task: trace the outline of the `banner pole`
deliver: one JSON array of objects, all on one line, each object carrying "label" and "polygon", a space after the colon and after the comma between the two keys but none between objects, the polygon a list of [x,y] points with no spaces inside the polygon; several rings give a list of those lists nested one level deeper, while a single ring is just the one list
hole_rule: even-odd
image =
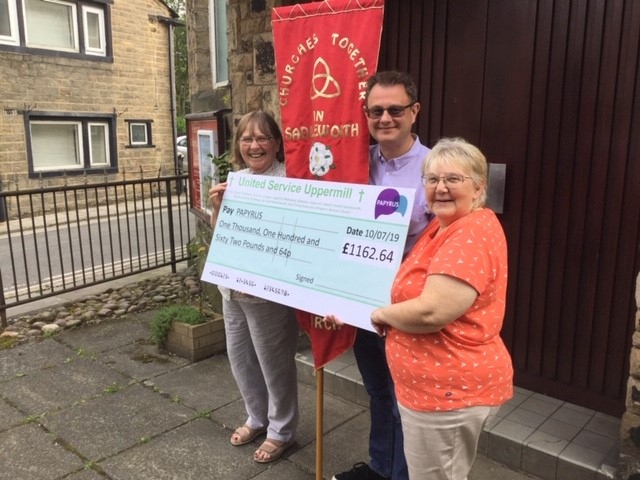
[{"label": "banner pole", "polygon": [[323,399],[324,377],[324,368],[322,367],[316,370],[316,406],[317,404],[316,413],[316,480],[323,480]]}]

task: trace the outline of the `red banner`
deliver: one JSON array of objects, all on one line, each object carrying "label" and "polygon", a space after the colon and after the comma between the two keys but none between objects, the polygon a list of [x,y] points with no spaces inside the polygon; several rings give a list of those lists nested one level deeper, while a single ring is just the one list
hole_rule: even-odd
[{"label": "red banner", "polygon": [[[287,177],[355,183],[368,183],[369,135],[366,118],[362,110],[367,79],[376,72],[383,21],[383,0],[327,0],[301,5],[273,8],[272,21],[279,100],[284,140]],[[298,324],[310,335],[316,370],[350,349],[355,339],[356,328],[345,324],[339,330],[326,329],[316,314],[297,311]]]},{"label": "red banner", "polygon": [[272,9],[272,20],[279,100],[283,131],[287,176],[299,178],[359,183],[368,183],[368,153],[369,135],[366,119],[362,110],[367,79],[376,72],[382,30],[383,0],[328,0],[307,4]]}]

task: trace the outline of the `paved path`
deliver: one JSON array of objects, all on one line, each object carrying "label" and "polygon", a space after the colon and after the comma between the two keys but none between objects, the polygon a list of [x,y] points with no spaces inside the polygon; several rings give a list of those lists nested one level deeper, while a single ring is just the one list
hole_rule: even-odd
[{"label": "paved path", "polygon": [[[194,364],[180,358],[161,354],[148,340],[148,324],[153,312],[146,312],[122,319],[110,320],[63,333],[54,337],[0,352],[0,447],[4,464],[0,474],[1,479],[133,480],[142,479],[315,479],[315,390],[300,384],[301,424],[296,444],[283,459],[271,465],[259,465],[252,460],[252,453],[257,444],[234,448],[228,441],[232,429],[244,419],[242,404],[225,355],[218,355]],[[368,413],[365,409],[327,394],[324,398],[324,468],[326,478],[366,457]],[[531,478],[479,457],[471,479],[516,480]]]},{"label": "paved path", "polygon": [[[0,480],[218,480],[276,480],[315,480],[315,417],[316,389],[300,383],[301,424],[295,445],[276,463],[264,465],[255,463],[251,455],[260,442],[234,448],[228,440],[232,430],[244,420],[242,401],[231,373],[226,355],[218,355],[193,364],[179,357],[164,355],[149,341],[149,323],[154,311],[148,311],[80,327],[43,340],[0,351]],[[367,457],[368,409],[325,393],[324,400],[324,479]],[[479,456],[468,480],[524,480],[533,478]]]}]

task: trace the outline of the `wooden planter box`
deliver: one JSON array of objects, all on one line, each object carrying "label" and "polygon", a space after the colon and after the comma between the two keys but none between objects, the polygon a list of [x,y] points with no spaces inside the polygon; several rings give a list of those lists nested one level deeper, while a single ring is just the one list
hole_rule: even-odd
[{"label": "wooden planter box", "polygon": [[213,319],[203,324],[195,325],[191,325],[178,322],[174,322],[171,329],[168,334],[164,345],[167,350],[193,362],[212,356],[213,354],[222,352],[226,349],[224,323],[222,315],[216,314]]}]

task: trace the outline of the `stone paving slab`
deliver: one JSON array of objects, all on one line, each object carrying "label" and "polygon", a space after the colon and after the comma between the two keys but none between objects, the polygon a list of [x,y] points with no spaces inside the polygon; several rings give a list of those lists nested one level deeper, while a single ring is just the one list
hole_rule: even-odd
[{"label": "stone paving slab", "polygon": [[0,399],[0,432],[9,428],[20,425],[24,420],[26,415],[20,412],[15,408],[2,399]]},{"label": "stone paving slab", "polygon": [[[328,479],[334,474],[351,469],[354,463],[354,459],[368,459],[369,411],[359,410],[355,416],[349,416],[342,418],[342,422],[329,428],[325,420],[325,434],[323,438],[323,472]],[[308,447],[298,452],[292,456],[292,461],[309,466],[314,472],[316,457],[316,444],[315,434]],[[325,398],[325,403],[329,399]],[[325,409],[325,418],[327,413]]]},{"label": "stone paving slab", "polygon": [[68,472],[82,470],[84,465],[81,459],[56,442],[55,438],[35,423],[31,423],[0,433],[0,449],[2,461],[2,466],[0,470],[0,479],[7,480],[50,480],[60,478]]},{"label": "stone paving slab", "polygon": [[42,419],[43,424],[51,431],[71,445],[86,459],[96,461],[116,454],[181,425],[189,421],[196,414],[193,410],[168,400],[150,389],[139,385],[132,385],[114,393],[105,395],[65,410],[48,415]]},{"label": "stone paving slab", "polygon": [[36,371],[60,365],[73,355],[73,351],[57,342],[52,338],[19,346],[13,349],[4,350],[0,350],[0,388],[2,388],[1,382]]},{"label": "stone paving slab", "polygon": [[98,323],[69,330],[58,336],[59,340],[74,349],[84,349],[96,353],[102,352],[150,338],[149,324],[156,311],[147,311],[111,319],[106,319]]},{"label": "stone paving slab", "polygon": [[105,477],[96,471],[89,468],[84,468],[81,472],[73,473],[66,477],[64,477],[64,480],[104,480]]},{"label": "stone paving slab", "polygon": [[224,441],[227,435],[226,431],[207,419],[198,419],[181,426],[144,444],[140,445],[112,458],[100,463],[101,469],[114,478],[132,480],[155,479],[174,479],[186,480],[225,479],[229,480],[253,478],[266,467],[256,464],[249,455],[253,448],[249,445],[237,448]]},{"label": "stone paving slab", "polygon": [[[346,423],[363,412],[363,408],[333,396],[324,394],[323,399],[323,428],[325,435]],[[303,445],[308,445],[315,441],[316,434],[316,414],[317,406],[315,389],[304,385],[299,385],[300,413],[301,419],[297,438]]]},{"label": "stone paving slab", "polygon": [[55,411],[90,399],[103,394],[105,389],[114,384],[125,385],[129,382],[128,378],[95,360],[74,356],[67,359],[63,364],[37,371],[33,371],[8,381],[3,385],[4,397],[19,409],[27,414],[32,415]]},{"label": "stone paving slab", "polygon": [[274,464],[269,468],[266,469],[257,476],[252,478],[252,480],[281,480],[285,479],[290,480],[315,480],[316,476],[313,472],[302,468],[295,463],[287,461],[282,461]]},{"label": "stone paving slab", "polygon": [[165,352],[160,351],[158,347],[149,340],[138,340],[133,343],[102,352],[100,358],[102,362],[115,370],[121,372],[138,381],[142,381],[148,379],[164,374],[169,371],[176,370],[186,366],[189,364],[188,360],[178,356],[170,355]]},{"label": "stone paving slab", "polygon": [[[240,394],[234,379],[229,373],[230,368],[227,355],[217,355],[196,363],[187,365],[183,368],[167,372],[150,380],[149,384],[154,386],[171,397],[179,398],[182,403],[199,411],[211,411],[240,400]],[[239,415],[244,422],[243,414]]]}]

